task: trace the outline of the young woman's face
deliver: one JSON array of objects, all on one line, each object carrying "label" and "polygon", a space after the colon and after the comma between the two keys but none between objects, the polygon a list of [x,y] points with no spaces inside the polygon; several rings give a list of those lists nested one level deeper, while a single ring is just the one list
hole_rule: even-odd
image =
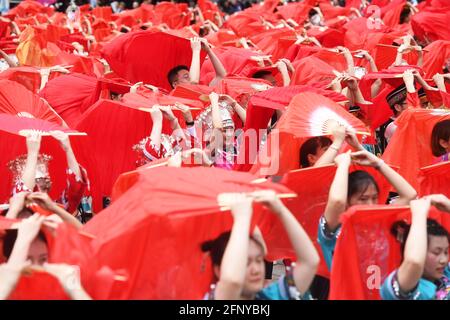
[{"label": "young woman's face", "polygon": [[357,192],[350,197],[349,202],[349,206],[360,205],[373,205],[378,204],[378,192],[376,186],[372,183],[370,183],[368,187],[362,192]]},{"label": "young woman's face", "polygon": [[251,297],[263,289],[264,285],[265,278],[265,274],[264,253],[260,245],[255,242],[254,240],[250,240],[248,256],[247,270],[246,275],[245,282],[243,290],[243,296],[247,296]]},{"label": "young woman's face", "polygon": [[445,267],[448,265],[449,259],[448,253],[449,249],[449,242],[446,236],[428,236],[428,244],[427,255],[425,263],[424,276],[427,279],[433,280],[438,280],[443,276]]},{"label": "young woman's face", "polygon": [[33,265],[39,265],[41,266],[48,261],[48,250],[47,246],[45,242],[37,238],[31,243],[29,250],[29,251],[27,259],[30,260]]}]

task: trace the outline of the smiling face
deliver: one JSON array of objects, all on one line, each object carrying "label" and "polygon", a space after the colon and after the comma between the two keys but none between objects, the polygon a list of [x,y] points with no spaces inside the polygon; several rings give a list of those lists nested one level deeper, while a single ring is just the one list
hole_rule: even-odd
[{"label": "smiling face", "polygon": [[449,259],[448,253],[449,251],[449,242],[447,236],[434,236],[430,235],[428,238],[428,246],[426,259],[425,263],[424,274],[424,278],[434,281],[440,279],[444,274],[444,268],[448,265]]}]

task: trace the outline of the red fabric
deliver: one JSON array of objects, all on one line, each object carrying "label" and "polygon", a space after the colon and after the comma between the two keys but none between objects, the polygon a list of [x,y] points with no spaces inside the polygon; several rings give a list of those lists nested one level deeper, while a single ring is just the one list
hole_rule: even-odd
[{"label": "red fabric", "polygon": [[[383,206],[358,206],[350,208],[341,218],[342,228],[334,254],[331,274],[329,299],[336,300],[380,300],[379,287],[390,273],[400,266],[401,258],[400,246],[395,237],[390,234],[390,229],[393,223],[400,220],[410,220],[410,211],[408,207]],[[450,231],[450,216],[432,208],[429,216],[443,225],[446,229]]]},{"label": "red fabric", "polygon": [[[33,67],[17,67],[13,68],[10,68],[0,74],[0,79],[6,79],[14,81],[26,87],[30,91],[36,93],[39,91],[41,83],[41,76],[38,69]],[[51,73],[49,78],[55,77],[61,75],[58,73]]]},{"label": "red fabric", "polygon": [[61,51],[56,45],[56,44],[48,41],[46,34],[38,29],[28,26],[21,34],[19,40],[20,42],[16,51],[16,55],[21,66],[22,65],[46,67],[54,65],[57,57]]},{"label": "red fabric", "polygon": [[[0,110],[7,115],[13,116],[21,113],[30,115],[35,118],[16,118],[20,121],[37,121],[41,120],[46,121],[46,125],[52,124],[56,126],[60,129],[64,124],[63,120],[50,108],[46,102],[17,83],[5,80],[0,80]],[[12,175],[6,165],[11,160],[18,156],[26,153],[26,149],[25,138],[9,133],[2,131],[0,135],[0,145],[9,146],[8,153],[1,153],[0,158],[0,173],[8,183],[2,184],[0,188],[0,199],[6,199],[10,197],[12,182]],[[67,164],[65,154],[55,139],[48,137],[44,137],[41,146],[41,152],[53,156],[53,160],[50,162],[49,169],[53,185],[50,194],[53,198],[57,198],[65,187],[65,175],[61,174],[65,171]],[[79,137],[72,137],[70,141],[77,141]]]},{"label": "red fabric", "polygon": [[[328,118],[327,111],[322,115],[323,108],[332,110],[330,116],[337,120],[336,115],[341,117],[340,123],[345,119],[359,134],[368,132],[364,124],[358,119],[344,110],[341,106],[329,99],[311,92],[297,94],[292,100],[290,104],[277,124],[276,129],[269,134],[267,141],[260,151],[260,155],[250,171],[262,175],[278,175],[286,173],[287,171],[299,168],[299,151],[302,144],[307,138],[315,136],[328,135],[322,129]],[[315,111],[321,109],[320,113],[315,115]]]},{"label": "red fabric", "polygon": [[450,41],[439,40],[432,43],[425,48],[423,63],[422,67],[427,78],[432,78],[434,74],[439,73],[443,73],[443,66],[450,55]]},{"label": "red fabric", "polygon": [[[192,52],[189,40],[171,35],[163,32],[140,31],[138,32],[130,32],[119,37],[104,46],[102,54],[108,62],[113,70],[120,76],[134,83],[141,81],[170,90],[170,86],[167,79],[168,72],[173,68],[179,65],[187,65],[189,68],[192,56]],[[202,51],[201,60],[203,60],[206,54]]]},{"label": "red fabric", "polygon": [[209,101],[209,94],[215,90],[207,86],[199,85],[195,85],[183,84],[178,86],[170,92],[170,95],[176,97],[192,100],[197,100],[202,101],[206,105]]},{"label": "red fabric", "polygon": [[390,27],[394,27],[400,23],[400,15],[406,3],[406,0],[394,0],[388,5],[382,8],[382,18],[385,25]]},{"label": "red fabric", "polygon": [[339,105],[333,101],[316,93],[308,92],[297,94],[291,101],[287,110],[280,119],[277,125],[277,129],[283,132],[289,133],[297,137],[310,137],[330,134],[327,131],[327,121],[333,119],[347,126],[350,125],[358,134],[366,133],[367,129],[361,121],[347,112]]},{"label": "red fabric", "polygon": [[63,121],[47,103],[37,95],[34,94],[19,83],[7,80],[0,80],[0,113],[6,113],[12,115],[18,115],[22,113],[23,116],[30,116],[38,119],[45,120],[60,126],[64,126],[65,125]]},{"label": "red fabric", "polygon": [[[130,277],[123,289],[115,292],[111,298],[120,299],[201,299],[208,290],[212,279],[212,272],[209,259],[200,249],[200,244],[204,241],[213,239],[223,232],[230,230],[232,223],[231,215],[227,212],[218,212],[217,195],[223,192],[247,192],[263,189],[272,189],[279,193],[291,192],[281,185],[268,182],[257,184],[251,183],[256,177],[246,173],[239,173],[213,168],[177,168],[159,167],[140,171],[139,180],[121,197],[116,200],[112,205],[87,223],[82,230],[94,235],[92,243],[96,260],[101,265],[107,265],[114,269],[125,269]],[[263,216],[256,205],[253,223],[260,222]],[[129,214],[131,207],[134,214]],[[145,254],[152,251],[152,255]]]},{"label": "red fabric", "polygon": [[49,121],[33,118],[23,117],[14,115],[6,114],[0,114],[0,130],[15,134],[21,135],[21,131],[26,130],[37,130],[44,133],[47,133],[51,131],[62,131],[68,133],[76,133],[77,131],[66,128]]},{"label": "red fabric", "polygon": [[[244,77],[250,77],[255,68],[258,67],[258,62],[251,60],[251,56],[260,56],[261,54],[254,51],[240,48],[227,47],[213,50],[220,60],[227,71],[228,75],[236,75]],[[201,70],[201,83],[209,84],[213,80],[215,76],[215,72],[212,64],[210,60],[206,60],[202,65]]]},{"label": "red fabric", "polygon": [[[332,165],[323,167],[313,168],[291,171],[285,174],[281,183],[299,195],[297,198],[288,199],[284,202],[290,210],[295,216],[313,241],[321,257],[321,263],[317,273],[322,276],[329,277],[329,273],[325,264],[320,247],[317,242],[317,234],[319,219],[323,213],[328,199],[329,188],[334,178],[336,167]],[[270,253],[269,258],[275,260],[285,258],[296,261],[295,253],[285,232],[280,222],[277,221],[266,228],[262,225],[262,231]],[[313,180],[317,182],[313,184],[308,183]]]},{"label": "red fabric", "polygon": [[[151,118],[147,113],[128,107],[122,103],[106,100],[99,100],[86,111],[78,123],[76,128],[88,134],[81,143],[74,143],[73,145],[75,152],[82,162],[91,177],[96,177],[91,180],[92,196],[94,200],[94,207],[96,213],[102,208],[102,196],[111,196],[111,190],[114,182],[121,173],[135,169],[136,165],[137,156],[132,147],[142,139],[149,135],[151,131]],[[95,157],[91,156],[95,152]]]},{"label": "red fabric", "polygon": [[438,12],[428,12],[422,11],[412,16],[411,25],[415,35],[421,40],[435,41],[438,40],[450,40],[450,32],[448,26],[448,22],[450,17],[450,13],[448,11]]},{"label": "red fabric", "polygon": [[65,75],[63,75],[48,82],[43,90],[38,94],[49,103],[52,107],[64,120],[70,127],[75,127],[85,111],[98,99],[98,80],[94,77],[76,73]]},{"label": "red fabric", "polygon": [[434,126],[437,122],[450,118],[450,112],[444,110],[434,109],[406,109],[396,121],[397,129],[386,149],[383,155],[383,159],[388,163],[400,167],[399,173],[417,190],[419,187],[418,176],[420,167],[432,165],[434,158],[431,151],[431,133]]},{"label": "red fabric", "polygon": [[221,93],[229,95],[237,100],[241,96],[245,95],[250,96],[258,92],[252,85],[272,85],[268,81],[261,79],[253,79],[241,77],[226,77],[220,81],[218,85],[219,91]]},{"label": "red fabric", "polygon": [[420,168],[419,179],[419,195],[423,196],[431,194],[443,194],[450,198],[450,175],[448,174],[450,171],[450,161],[445,162],[426,167]]},{"label": "red fabric", "polygon": [[327,87],[335,77],[333,73],[334,68],[330,65],[322,60],[316,57],[306,57],[306,58],[296,61],[293,64],[295,71],[291,78],[291,85],[310,85],[314,83],[319,84],[323,87]]},{"label": "red fabric", "polygon": [[176,97],[159,93],[149,92],[144,93],[127,93],[122,97],[122,101],[131,107],[144,108],[149,108],[156,104],[163,105],[173,105],[177,102],[196,108],[203,108],[203,104],[197,100],[185,99],[180,97]]}]

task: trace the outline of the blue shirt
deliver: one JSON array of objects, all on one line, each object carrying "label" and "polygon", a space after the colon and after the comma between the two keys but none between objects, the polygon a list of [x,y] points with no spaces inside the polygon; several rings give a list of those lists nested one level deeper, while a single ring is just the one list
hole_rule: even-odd
[{"label": "blue shirt", "polygon": [[[272,283],[260,291],[256,295],[255,300],[312,300],[312,297],[308,290],[303,296],[298,290],[294,282],[293,275],[290,269],[288,269],[285,276],[280,277],[277,281]],[[215,300],[215,286],[213,286],[211,291],[207,294],[204,299],[209,300]]]},{"label": "blue shirt", "polygon": [[341,230],[341,226],[334,232],[330,231],[328,227],[324,216],[321,216],[319,223],[318,238],[318,242],[321,248],[328,270],[331,271],[331,266],[334,252],[337,240]]},{"label": "blue shirt", "polygon": [[383,300],[450,300],[450,264],[444,269],[444,275],[442,278],[435,282],[430,281],[423,278],[420,279],[416,287],[410,292],[402,292],[398,282],[397,275],[398,269],[392,272],[386,279],[380,289],[380,295]]}]

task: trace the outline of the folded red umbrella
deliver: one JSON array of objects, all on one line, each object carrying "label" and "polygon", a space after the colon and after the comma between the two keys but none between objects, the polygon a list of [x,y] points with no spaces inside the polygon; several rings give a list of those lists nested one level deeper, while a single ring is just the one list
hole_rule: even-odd
[{"label": "folded red umbrella", "polygon": [[[130,277],[124,289],[116,292],[113,298],[124,299],[201,299],[208,290],[212,280],[212,270],[208,255],[200,250],[201,243],[215,238],[223,232],[229,231],[232,225],[232,219],[229,211],[222,211],[218,201],[218,194],[225,192],[251,192],[256,190],[271,189],[278,193],[289,194],[290,190],[283,186],[269,182],[253,183],[255,177],[246,173],[232,172],[214,168],[186,168],[159,167],[146,170],[139,170],[139,179],[120,197],[112,205],[89,221],[82,230],[94,235],[93,245],[96,261],[113,269],[125,269]],[[255,205],[253,225],[273,217],[261,212],[261,207]],[[170,251],[174,254],[164,254]]]},{"label": "folded red umbrella", "polygon": [[[141,81],[170,90],[170,86],[167,77],[170,70],[179,65],[185,65],[189,67],[192,57],[192,52],[189,40],[168,34],[164,32],[142,31],[130,32],[119,37],[104,46],[102,52],[103,56],[108,62],[113,70],[120,76],[134,83]],[[206,54],[202,51],[201,60],[202,62]]]},{"label": "folded red umbrella", "polygon": [[419,178],[418,176],[420,186],[419,191],[419,196],[424,196],[432,194],[443,194],[450,198],[450,177],[448,173],[450,172],[450,161],[441,163],[421,168],[420,169]]}]

